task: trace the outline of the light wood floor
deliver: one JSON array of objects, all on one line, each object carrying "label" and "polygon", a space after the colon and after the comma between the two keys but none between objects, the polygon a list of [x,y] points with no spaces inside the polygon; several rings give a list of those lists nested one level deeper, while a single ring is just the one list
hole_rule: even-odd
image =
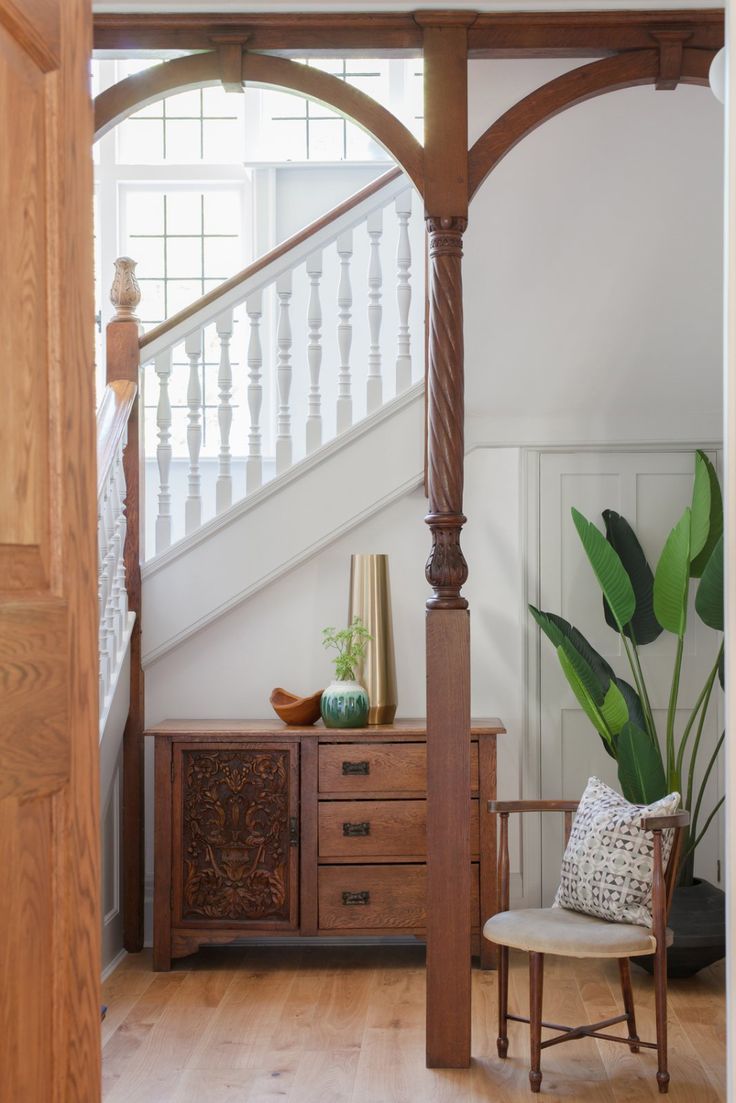
[{"label": "light wood floor", "polygon": [[[128,957],[103,987],[109,1010],[103,1026],[103,1097],[106,1103],[415,1103],[529,1103],[526,1027],[511,1023],[509,1057],[505,1062],[496,1058],[496,973],[474,970],[473,1065],[468,1071],[430,1071],[424,1068],[424,956],[422,948],[369,948],[211,949],[179,962],[170,974],[153,974],[148,953]],[[670,1100],[674,1103],[718,1103],[725,1100],[725,1025],[723,968],[717,965],[690,980],[670,984]],[[543,1051],[543,1096],[578,1103],[631,1103],[657,1100],[654,1053],[631,1054],[627,1047],[588,1039]],[[548,959],[545,978],[545,1019],[570,1025],[605,1019],[619,1012],[617,964]],[[652,979],[632,966],[639,1032],[644,1039],[654,1038]],[[513,1005],[525,1015],[528,1004],[526,960],[521,955],[512,959],[510,992]]]}]

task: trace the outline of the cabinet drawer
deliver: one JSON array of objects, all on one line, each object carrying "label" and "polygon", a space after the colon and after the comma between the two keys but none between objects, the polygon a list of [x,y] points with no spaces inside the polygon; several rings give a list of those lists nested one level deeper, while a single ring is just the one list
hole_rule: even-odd
[{"label": "cabinet drawer", "polygon": [[[410,800],[322,801],[319,806],[319,859],[394,858],[401,857],[424,858],[426,851],[426,800]],[[471,855],[477,859],[479,852],[479,821],[478,800],[471,800]]]},{"label": "cabinet drawer", "polygon": [[[426,923],[426,865],[349,865],[323,866],[319,868],[319,929],[399,929],[422,930]],[[477,930],[479,926],[479,867],[475,862],[472,866],[472,927]]]},{"label": "cabinet drawer", "polygon": [[[426,790],[426,743],[356,743],[348,744],[320,745],[319,750],[319,793],[409,793],[424,794]],[[474,793],[478,791],[478,744],[474,741],[471,745],[471,788]]]}]

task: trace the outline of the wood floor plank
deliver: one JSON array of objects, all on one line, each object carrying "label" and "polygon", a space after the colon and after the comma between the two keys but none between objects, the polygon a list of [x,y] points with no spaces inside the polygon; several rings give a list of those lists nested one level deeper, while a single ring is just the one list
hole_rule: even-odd
[{"label": "wood floor plank", "polygon": [[[418,1103],[528,1103],[529,1031],[525,1024],[509,1024],[509,1058],[500,1061],[496,1054],[496,973],[473,970],[473,1060],[470,1070],[428,1070],[425,1066],[425,972],[421,947],[374,947],[366,948],[261,948],[208,950],[177,963],[172,974],[151,974],[149,954],[126,959],[105,985],[104,996],[113,1030],[103,1052],[103,1100],[113,1103]],[[723,968],[718,966],[689,981],[675,982],[670,987],[671,1103],[725,1103],[725,1021]],[[650,1051],[632,1055],[626,1047],[587,1039],[542,1051],[542,1095],[569,1103],[643,1103],[656,1098],[656,1060]],[[619,1013],[617,964],[548,958],[545,964],[544,1019],[575,1025]],[[631,974],[640,1036],[654,1037],[653,980],[636,967]],[[527,955],[511,954],[510,1006],[525,1016],[528,1008]]]}]

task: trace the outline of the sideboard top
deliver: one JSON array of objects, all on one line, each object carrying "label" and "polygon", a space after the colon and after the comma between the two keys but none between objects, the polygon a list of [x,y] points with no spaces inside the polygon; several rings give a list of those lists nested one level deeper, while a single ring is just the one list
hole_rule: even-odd
[{"label": "sideboard top", "polygon": [[[192,720],[170,719],[147,728],[145,734],[151,736],[195,735],[202,738],[221,738],[227,735],[262,735],[268,738],[287,738],[311,736],[326,742],[351,742],[356,736],[383,740],[421,738],[426,737],[426,720],[422,718],[398,719],[388,725],[375,725],[350,729],[328,729],[320,722],[311,726],[288,726],[277,719],[230,720],[226,719],[202,719]],[[473,718],[471,722],[471,736],[478,737],[505,733],[506,729],[499,718]]]}]

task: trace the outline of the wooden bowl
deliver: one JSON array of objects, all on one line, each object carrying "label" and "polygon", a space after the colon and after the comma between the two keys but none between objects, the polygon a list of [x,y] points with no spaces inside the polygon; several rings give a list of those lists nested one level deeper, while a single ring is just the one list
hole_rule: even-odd
[{"label": "wooden bowl", "polygon": [[289,726],[311,726],[320,718],[320,705],[323,689],[308,697],[299,697],[279,687],[273,690],[270,696],[270,703],[281,720]]}]

